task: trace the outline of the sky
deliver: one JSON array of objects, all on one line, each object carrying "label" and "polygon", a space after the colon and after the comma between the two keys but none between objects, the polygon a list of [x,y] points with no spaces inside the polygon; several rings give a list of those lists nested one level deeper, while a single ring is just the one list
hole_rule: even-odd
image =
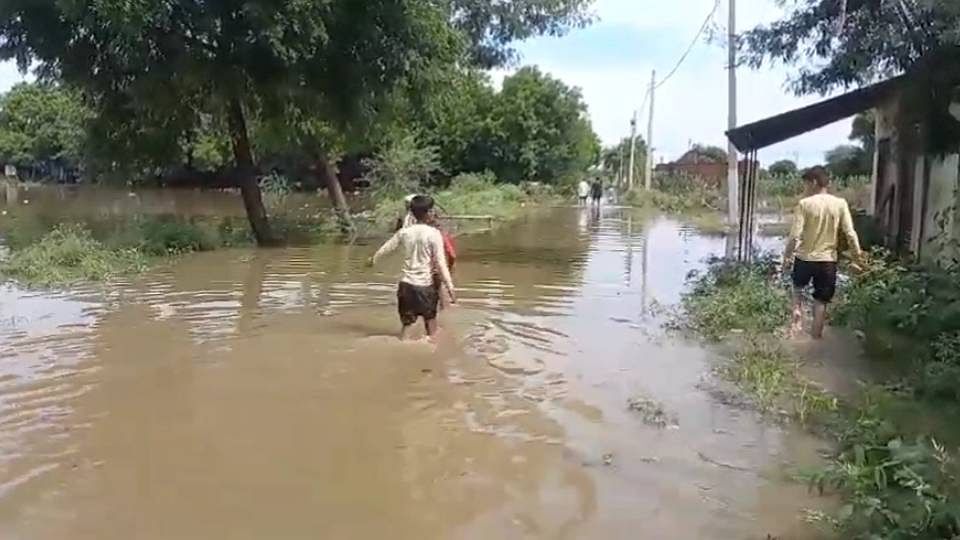
[{"label": "sky", "polygon": [[[596,19],[592,25],[559,38],[541,37],[519,44],[520,65],[534,64],[570,85],[580,88],[587,104],[594,129],[605,145],[614,145],[620,138],[629,134],[629,118],[643,103],[653,68],[661,78],[672,69],[694,38],[714,4],[714,0],[597,0],[593,9]],[[722,45],[701,39],[676,74],[657,91],[654,119],[654,149],[657,162],[677,159],[693,142],[726,147],[725,131],[727,126],[727,53]],[[822,95],[796,97],[784,87],[793,70],[790,66],[776,65],[755,70],[745,67],[739,68],[739,124],[744,124],[822,100]],[[780,159],[792,159],[805,166],[821,163],[825,150],[848,142],[851,120],[845,120],[761,151],[760,160],[764,165]],[[745,30],[761,23],[779,19],[785,12],[774,0],[737,0],[738,30]],[[728,0],[721,0],[715,27],[726,33]],[[639,113],[638,134],[645,136],[647,124],[647,107]],[[506,72],[494,73],[494,81],[502,79]]]},{"label": "sky", "polygon": [[[517,67],[533,64],[582,91],[594,129],[605,145],[613,145],[629,133],[629,120],[634,110],[642,107],[653,68],[662,77],[672,69],[693,40],[716,0],[596,0],[593,9],[596,21],[586,28],[573,31],[562,37],[540,37],[518,44],[521,59]],[[693,143],[710,144],[726,147],[727,107],[726,51],[721,44],[700,39],[677,73],[657,91],[654,119],[654,147],[656,162],[676,160]],[[755,70],[745,67],[739,68],[739,124],[747,123],[818,101],[822,96],[795,97],[784,86],[792,71],[790,66],[778,65]],[[821,163],[825,150],[847,142],[851,121],[845,120],[761,151],[760,160],[764,165],[780,159],[792,159],[805,166]],[[738,0],[738,29],[742,30],[780,18],[785,12],[772,0]],[[0,92],[25,79],[12,62],[0,62]],[[720,32],[725,32],[729,0],[721,0],[715,23]],[[638,134],[646,136],[647,111],[645,107],[639,114]],[[499,82],[510,70],[493,73],[494,82]]]}]

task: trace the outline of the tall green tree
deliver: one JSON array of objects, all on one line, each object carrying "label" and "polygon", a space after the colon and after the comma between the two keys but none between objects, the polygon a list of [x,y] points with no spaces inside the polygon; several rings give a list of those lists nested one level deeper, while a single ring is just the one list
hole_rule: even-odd
[{"label": "tall green tree", "polygon": [[825,153],[825,166],[834,177],[845,177],[870,174],[872,167],[872,154],[868,154],[862,147],[854,145],[840,145],[830,150]]},{"label": "tall green tree", "polygon": [[54,84],[20,83],[0,97],[0,162],[22,166],[30,166],[53,161],[57,161],[74,168],[79,164],[83,149],[86,125],[90,118],[90,112],[84,105],[78,92]]},{"label": "tall green tree", "polygon": [[[629,177],[629,170],[631,143],[631,137],[624,137],[617,145],[603,149],[601,158],[601,162],[604,168],[607,172],[616,176],[622,171],[625,179]],[[644,174],[647,152],[647,148],[645,140],[641,137],[637,136],[635,142],[634,167],[634,180],[642,179]]]},{"label": "tall green tree", "polygon": [[785,177],[795,175],[798,171],[798,164],[792,160],[780,160],[773,163],[768,167],[768,171],[771,175]]},{"label": "tall green tree", "polygon": [[587,116],[586,106],[578,90],[531,67],[526,67],[504,80],[493,114],[495,148],[491,170],[504,181],[515,182],[527,180],[556,183],[586,169],[599,161],[600,145]]},{"label": "tall green tree", "polygon": [[133,140],[144,135],[154,136],[168,154],[182,148],[181,139],[196,129],[202,112],[221,117],[230,135],[234,164],[251,228],[260,243],[274,242],[255,174],[255,160],[250,139],[250,117],[278,117],[296,109],[314,111],[344,131],[354,129],[375,113],[377,103],[398,81],[432,59],[455,60],[458,51],[456,36],[449,30],[448,13],[429,0],[330,1],[264,0],[197,2],[187,0],[142,2],[107,0],[92,2],[63,2],[56,0],[0,3],[0,57],[17,59],[23,69],[35,63],[42,78],[57,78],[83,89],[97,112],[100,130],[118,140]]}]

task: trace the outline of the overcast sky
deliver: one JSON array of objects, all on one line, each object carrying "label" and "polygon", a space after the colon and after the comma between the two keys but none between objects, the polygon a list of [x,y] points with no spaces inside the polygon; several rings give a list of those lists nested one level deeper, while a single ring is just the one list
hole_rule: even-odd
[{"label": "overcast sky", "polygon": [[[522,64],[534,64],[582,90],[595,129],[605,144],[612,144],[629,133],[629,117],[643,102],[653,68],[661,77],[671,70],[693,39],[714,4],[714,0],[597,0],[594,9],[598,19],[593,25],[560,38],[537,38],[521,44]],[[701,40],[674,77],[659,90],[656,99],[654,134],[657,161],[675,159],[686,150],[691,142],[726,146],[727,96],[726,51],[722,46]],[[791,66],[775,66],[757,71],[742,67],[739,72],[739,121],[743,124],[821,100],[820,96],[795,97],[784,88]],[[766,164],[781,158],[796,159],[804,166],[821,162],[824,151],[846,142],[851,122],[846,120],[762,151],[759,158]],[[784,11],[773,0],[738,0],[738,28],[744,30],[762,22],[778,19]],[[722,0],[717,19],[721,31],[725,32],[727,17],[727,0]],[[640,134],[645,135],[647,122],[645,109],[641,114]]]},{"label": "overcast sky", "polygon": [[[673,67],[690,43],[713,6],[715,0],[598,0],[593,8],[597,19],[593,25],[560,38],[537,38],[521,44],[522,65],[535,64],[583,92],[594,128],[605,144],[612,144],[629,133],[629,116],[643,103],[652,68],[662,77]],[[677,159],[693,142],[726,146],[725,133],[727,119],[726,52],[720,44],[707,43],[701,39],[680,69],[657,93],[654,134],[657,161]],[[791,66],[775,66],[757,71],[740,68],[739,120],[742,124],[821,100],[819,96],[794,97],[784,86],[791,71]],[[851,120],[846,120],[762,151],[760,157],[765,165],[782,158],[795,159],[802,165],[811,165],[821,161],[826,150],[847,141]],[[783,13],[774,0],[738,0],[738,27],[742,30],[780,17]],[[11,62],[0,63],[0,92],[24,79]],[[722,32],[726,24],[727,0],[722,0],[717,20]],[[642,110],[639,124],[641,136],[646,133],[646,110]],[[496,81],[504,76],[503,72],[493,74]]]}]

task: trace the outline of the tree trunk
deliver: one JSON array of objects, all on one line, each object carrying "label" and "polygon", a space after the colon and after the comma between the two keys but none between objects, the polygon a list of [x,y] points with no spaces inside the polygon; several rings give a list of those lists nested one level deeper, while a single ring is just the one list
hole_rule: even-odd
[{"label": "tree trunk", "polygon": [[326,154],[322,154],[318,159],[316,166],[321,183],[326,186],[341,232],[347,234],[353,231],[353,226],[347,202],[337,175],[331,162]]},{"label": "tree trunk", "polygon": [[248,220],[257,243],[262,246],[275,245],[277,241],[272,232],[264,205],[260,188],[255,175],[255,168],[244,114],[242,106],[238,99],[231,99],[228,108],[228,121],[231,134],[233,151],[239,177],[239,184]]}]

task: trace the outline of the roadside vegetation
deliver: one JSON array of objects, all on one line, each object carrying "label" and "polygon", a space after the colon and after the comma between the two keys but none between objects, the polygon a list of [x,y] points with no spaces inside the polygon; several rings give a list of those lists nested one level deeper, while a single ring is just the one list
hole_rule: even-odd
[{"label": "roadside vegetation", "polygon": [[801,472],[798,477],[823,494],[838,494],[843,500],[836,513],[811,512],[807,517],[834,532],[838,538],[869,539],[948,539],[960,536],[960,472],[956,461],[960,432],[954,421],[960,409],[960,306],[959,274],[955,269],[907,268],[880,251],[875,253],[868,270],[852,278],[835,310],[831,323],[861,333],[872,360],[892,365],[883,381],[864,386],[854,395],[834,396],[803,375],[803,365],[784,345],[778,335],[787,318],[788,288],[776,275],[769,260],[743,265],[715,261],[704,274],[695,277],[684,304],[688,326],[710,340],[726,340],[733,352],[717,373],[741,387],[762,411],[798,421],[835,441],[835,452],[821,469]]},{"label": "roadside vegetation", "polygon": [[[725,212],[727,198],[723,187],[692,176],[659,174],[654,177],[652,190],[647,190],[640,186],[626,193],[623,200],[625,204],[636,207],[657,210],[662,212],[692,216]],[[803,184],[799,173],[788,175],[775,175],[765,172],[758,177],[757,195],[759,211],[787,217],[802,196]],[[870,176],[866,175],[834,177],[831,192],[847,200],[852,210],[865,209],[869,203]]]}]

